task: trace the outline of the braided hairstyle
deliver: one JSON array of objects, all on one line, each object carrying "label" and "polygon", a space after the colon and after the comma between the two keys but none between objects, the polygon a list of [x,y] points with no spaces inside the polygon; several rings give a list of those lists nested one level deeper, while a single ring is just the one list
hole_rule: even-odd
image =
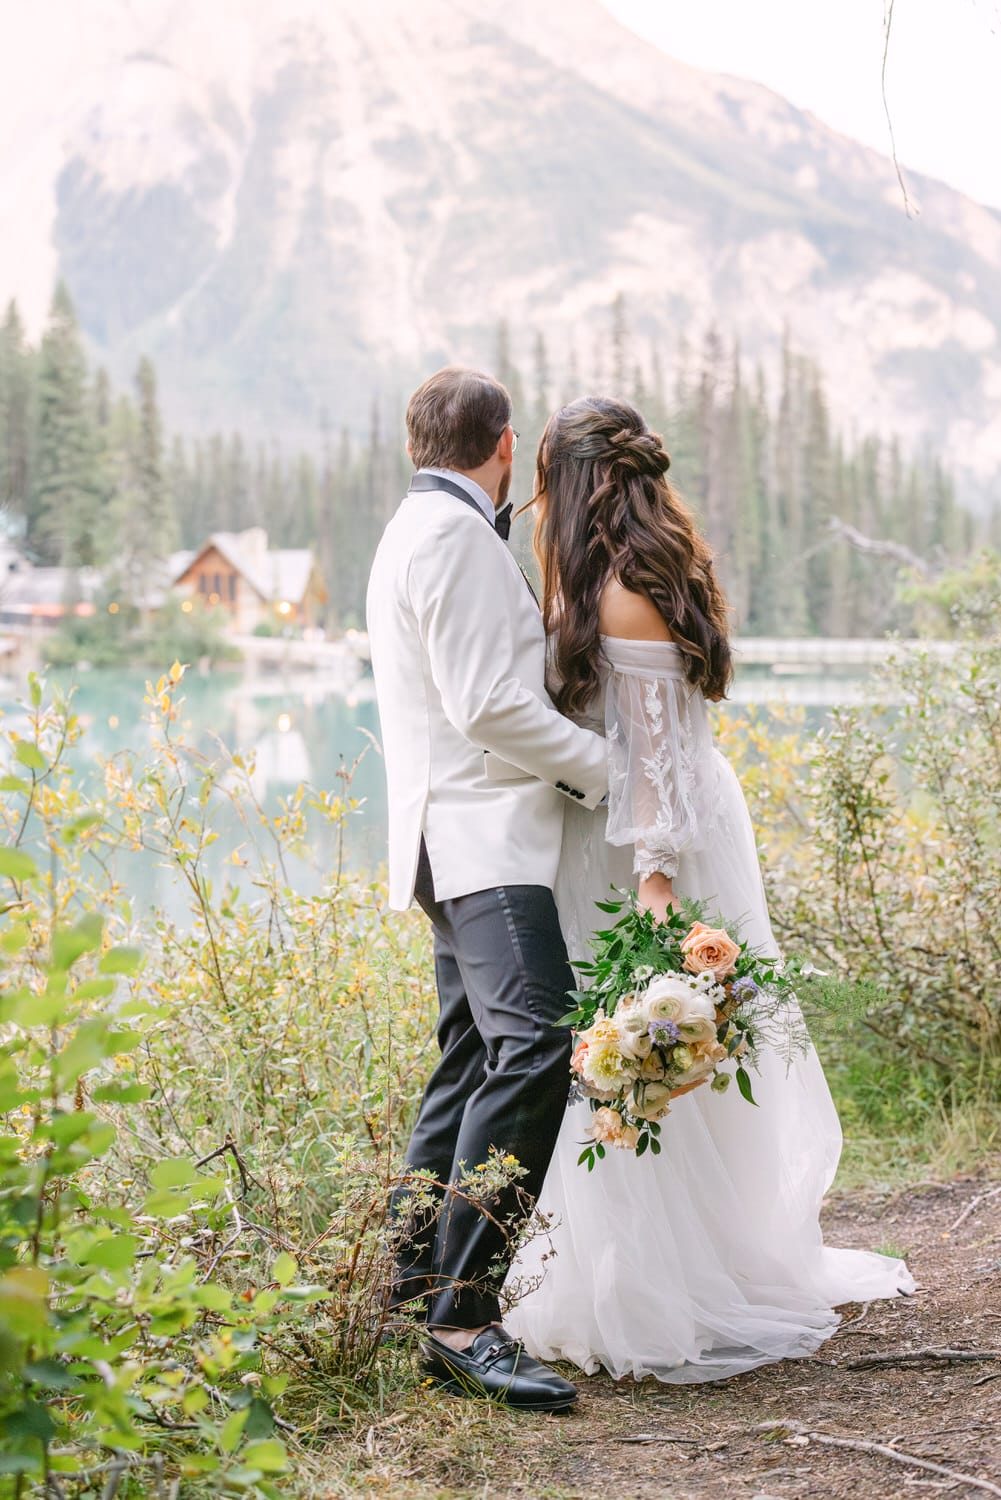
[{"label": "braided hairstyle", "polygon": [[555,646],[556,704],[564,714],[580,714],[598,689],[601,652],[599,606],[604,588],[614,578],[627,590],[647,596],[658,609],[684,657],[688,680],[713,701],[725,697],[732,675],[727,603],[715,575],[712,555],[683,500],[665,478],[671,461],[659,436],[651,432],[639,412],[627,403],[598,397],[585,397],[559,409],[549,421],[539,445],[534,503],[537,509],[534,543],[543,576],[543,619]]}]

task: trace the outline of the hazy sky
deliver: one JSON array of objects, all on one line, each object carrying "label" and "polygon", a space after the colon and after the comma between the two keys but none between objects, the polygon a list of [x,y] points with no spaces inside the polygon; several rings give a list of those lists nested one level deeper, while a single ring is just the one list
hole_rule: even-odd
[{"label": "hazy sky", "polygon": [[[615,16],[677,57],[699,66],[759,80],[843,132],[889,153],[889,138],[880,87],[886,0],[604,0]],[[887,72],[887,93],[900,162],[948,182],[980,201],[1001,207],[1001,0],[895,0]]]}]

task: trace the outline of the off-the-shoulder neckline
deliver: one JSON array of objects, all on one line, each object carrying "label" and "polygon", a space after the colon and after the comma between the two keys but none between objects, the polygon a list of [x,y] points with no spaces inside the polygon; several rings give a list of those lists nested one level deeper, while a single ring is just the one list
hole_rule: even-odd
[{"label": "off-the-shoulder neckline", "polygon": [[650,646],[662,649],[667,648],[674,651],[679,649],[676,643],[672,641],[661,641],[649,640],[627,637],[617,637],[601,633],[600,638],[603,642],[633,646]]}]

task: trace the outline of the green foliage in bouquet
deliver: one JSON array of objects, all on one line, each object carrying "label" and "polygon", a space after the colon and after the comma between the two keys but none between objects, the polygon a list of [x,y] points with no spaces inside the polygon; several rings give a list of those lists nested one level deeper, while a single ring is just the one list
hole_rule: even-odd
[{"label": "green foliage in bouquet", "polygon": [[[587,987],[570,993],[577,1007],[561,1019],[578,1033],[578,1047],[574,1055],[575,1093],[589,1098],[596,1120],[578,1162],[591,1170],[610,1145],[659,1154],[660,1117],[668,1112],[670,1098],[708,1082],[717,1093],[729,1087],[730,1075],[717,1071],[721,1063],[734,1063],[737,1090],[749,1104],[756,1104],[748,1065],[754,1064],[760,1047],[768,1041],[790,1057],[808,1046],[809,1039],[798,1002],[800,990],[809,987],[827,1008],[843,1004],[854,988],[815,971],[810,964],[762,955],[724,924],[710,925],[703,907],[687,900],[671,908],[662,922],[640,906],[634,893],[622,892],[619,899],[598,903],[599,908],[619,919],[592,937],[592,958],[575,966]],[[674,987],[672,997],[653,997],[658,983]]]}]

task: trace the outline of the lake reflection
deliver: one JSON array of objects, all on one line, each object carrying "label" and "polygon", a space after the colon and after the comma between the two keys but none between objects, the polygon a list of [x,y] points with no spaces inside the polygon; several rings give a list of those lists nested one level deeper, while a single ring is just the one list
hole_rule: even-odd
[{"label": "lake reflection", "polygon": [[[266,813],[273,815],[302,782],[324,791],[338,789],[338,768],[365,753],[353,782],[353,794],[364,801],[361,811],[349,820],[345,841],[345,865],[362,873],[376,870],[385,858],[386,795],[381,758],[369,737],[378,738],[378,720],[370,677],[363,678],[347,693],[341,680],[325,679],[321,673],[253,675],[236,668],[201,676],[190,672],[183,683],[181,725],[187,742],[207,755],[218,756],[220,745],[254,759],[253,789]],[[144,703],[146,671],[93,671],[77,675],[76,708],[87,731],[75,758],[79,774],[93,785],[100,776],[97,761],[130,749],[141,757],[155,738]],[[820,728],[833,701],[857,701],[867,680],[857,675],[804,674],[775,677],[767,668],[745,667],[740,671],[727,715],[744,713],[744,705],[797,704],[804,707],[806,733]],[[161,867],[152,855],[118,855],[115,870],[141,907],[157,906],[179,919],[187,909],[188,896],[171,870]],[[251,877],[228,862],[231,851],[248,837],[235,811],[222,796],[214,820],[221,837],[205,857],[213,880],[235,880],[245,887]],[[336,860],[336,843],[330,828],[315,818],[311,861],[290,861],[289,878],[303,892],[315,891]],[[3,704],[8,725],[16,728],[23,712],[12,693]]]},{"label": "lake reflection", "polygon": [[[290,677],[248,676],[238,670],[186,675],[181,693],[183,704],[178,726],[186,743],[213,759],[225,748],[254,759],[253,789],[264,810],[272,816],[303,781],[320,790],[339,790],[338,769],[365,752],[353,780],[352,795],[363,800],[362,810],[348,821],[345,842],[345,864],[358,870],[375,870],[384,858],[386,799],[381,757],[371,747],[371,737],[377,737],[378,721],[370,680],[362,679],[355,692],[345,695],[342,683],[306,673]],[[100,761],[129,750],[142,759],[157,738],[143,701],[147,672],[96,670],[77,675],[74,705],[86,732],[74,756],[75,767],[86,786],[100,786]],[[173,873],[149,854],[119,854],[113,868],[142,907],[158,906],[179,919],[187,909],[187,894]],[[228,862],[234,848],[248,838],[236,810],[220,795],[213,823],[221,837],[206,854],[206,867],[214,881],[233,880],[245,886],[250,878]],[[328,824],[314,816],[312,859],[289,862],[289,878],[304,892],[314,891],[337,858],[336,842]],[[8,727],[19,727],[25,712],[11,693],[2,704]],[[69,688],[72,679],[52,673],[48,682]]]}]

